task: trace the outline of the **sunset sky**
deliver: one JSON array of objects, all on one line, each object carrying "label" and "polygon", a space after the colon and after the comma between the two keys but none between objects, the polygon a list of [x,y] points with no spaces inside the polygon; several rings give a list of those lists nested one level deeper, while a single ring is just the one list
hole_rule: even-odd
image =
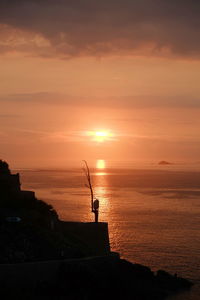
[{"label": "sunset sky", "polygon": [[46,0],[40,1],[22,0],[0,1],[0,139],[0,158],[7,160],[13,166],[66,166],[72,161],[78,163],[83,159],[101,159],[119,161],[148,161],[156,162],[160,160],[179,161],[200,161],[200,6],[200,2],[195,0],[103,0],[99,1],[91,0]]}]

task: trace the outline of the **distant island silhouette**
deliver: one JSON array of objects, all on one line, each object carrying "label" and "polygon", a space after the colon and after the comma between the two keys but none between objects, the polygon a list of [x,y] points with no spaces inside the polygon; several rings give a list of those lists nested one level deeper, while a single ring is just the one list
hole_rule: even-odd
[{"label": "distant island silhouette", "polygon": [[3,299],[9,299],[15,297],[15,299],[73,299],[77,300],[88,299],[107,299],[111,294],[110,299],[119,299],[160,300],[174,292],[190,288],[192,283],[187,280],[160,270],[156,273],[152,272],[150,268],[142,265],[132,263],[124,259],[120,259],[120,255],[110,250],[108,230],[108,224],[100,222],[85,223],[79,222],[65,222],[60,220],[57,213],[51,205],[37,199],[34,192],[21,190],[20,175],[11,173],[7,162],[0,160],[0,237],[1,241],[0,256],[0,291]]},{"label": "distant island silhouette", "polygon": [[172,163],[164,160],[161,161],[160,160],[158,164],[161,165],[172,165]]}]

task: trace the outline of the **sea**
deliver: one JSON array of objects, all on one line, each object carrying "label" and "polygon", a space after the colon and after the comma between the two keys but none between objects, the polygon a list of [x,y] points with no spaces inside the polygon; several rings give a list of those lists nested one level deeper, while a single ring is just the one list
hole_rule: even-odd
[{"label": "sea", "polygon": [[[128,259],[132,262],[148,266],[154,271],[161,269],[193,281],[194,285],[190,291],[182,292],[170,297],[171,300],[200,300],[200,163],[186,164],[164,164],[150,163],[146,164],[122,163],[110,165],[105,160],[99,160],[89,169],[95,197],[100,201],[99,222],[108,222],[111,247],[112,251],[119,252],[122,258]],[[71,221],[94,222],[94,216],[91,211],[90,191],[87,186],[87,180],[83,171],[84,165],[81,161],[79,167],[57,168],[49,168],[43,169],[37,168],[12,170],[20,173],[22,189],[35,191],[36,197],[53,205],[62,220]]]}]

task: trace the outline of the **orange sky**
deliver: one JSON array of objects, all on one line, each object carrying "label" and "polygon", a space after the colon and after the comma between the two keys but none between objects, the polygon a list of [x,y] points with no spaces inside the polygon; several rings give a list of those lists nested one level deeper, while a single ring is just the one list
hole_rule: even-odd
[{"label": "orange sky", "polygon": [[[124,18],[118,26],[117,34],[123,31],[122,37],[116,36],[116,32],[109,26],[100,7],[93,7],[96,14],[98,9],[98,24],[102,24],[102,33],[97,27],[93,30],[92,19],[87,23],[84,18],[72,19],[73,28],[59,20],[59,11],[53,15],[57,21],[55,28],[44,29],[50,18],[41,8],[40,14],[36,9],[35,15],[39,18],[39,23],[30,25],[26,17],[20,22],[20,11],[15,10],[9,18],[13,8],[2,1],[4,12],[0,25],[0,64],[1,68],[0,77],[0,134],[1,140],[0,157],[7,160],[14,166],[66,166],[72,161],[77,164],[83,159],[103,159],[119,161],[127,160],[138,161],[157,161],[161,160],[180,161],[188,160],[199,161],[200,145],[200,87],[199,83],[200,73],[200,65],[198,44],[193,43],[196,37],[191,27],[190,48],[185,48],[182,38],[187,43],[188,36],[184,37],[185,28],[181,25],[182,19],[177,19],[177,40],[174,32],[168,39],[172,24],[172,15],[164,16],[159,10],[157,15],[152,15],[149,23],[140,27],[140,34],[135,35],[136,46],[133,42],[136,24],[130,20],[129,25],[123,26]],[[105,131],[111,132],[113,137],[102,142],[95,141],[85,133],[89,131]],[[159,12],[161,20],[157,36],[152,28],[158,21]],[[108,12],[112,22],[116,21],[117,7],[115,12]],[[81,17],[86,13],[82,6],[73,9],[78,10]],[[31,0],[22,8],[28,12]],[[52,2],[46,1],[50,15]],[[59,1],[58,8],[68,2]],[[88,24],[81,36],[81,29]],[[41,14],[44,22],[40,24]],[[30,10],[33,18],[34,10]],[[158,46],[162,39],[162,47]],[[104,30],[109,27],[108,33]],[[159,35],[159,44],[156,39]],[[73,22],[83,22],[78,24]]]}]

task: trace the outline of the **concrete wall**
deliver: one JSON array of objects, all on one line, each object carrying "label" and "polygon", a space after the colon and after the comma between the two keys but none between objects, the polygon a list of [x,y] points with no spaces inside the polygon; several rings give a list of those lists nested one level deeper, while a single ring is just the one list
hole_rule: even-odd
[{"label": "concrete wall", "polygon": [[[22,291],[28,294],[35,290],[36,286],[41,282],[54,283],[59,277],[59,272],[63,265],[70,270],[71,269],[78,269],[88,265],[94,266],[100,262],[105,263],[111,260],[119,259],[119,255],[110,252],[109,236],[108,231],[108,223],[93,223],[71,222],[64,222],[60,221],[60,226],[64,234],[74,236],[74,242],[83,249],[88,257],[77,259],[67,259],[50,261],[10,264],[0,264],[0,293],[3,288],[3,293],[7,294],[8,293],[19,295]],[[10,291],[10,286],[13,289]]]},{"label": "concrete wall", "polygon": [[93,255],[106,255],[110,253],[110,247],[109,238],[108,225],[109,224],[101,222],[97,223],[90,222],[92,223],[74,222],[61,222],[61,225],[66,235],[70,235],[71,234],[79,240],[82,245],[85,245],[87,251]]}]

